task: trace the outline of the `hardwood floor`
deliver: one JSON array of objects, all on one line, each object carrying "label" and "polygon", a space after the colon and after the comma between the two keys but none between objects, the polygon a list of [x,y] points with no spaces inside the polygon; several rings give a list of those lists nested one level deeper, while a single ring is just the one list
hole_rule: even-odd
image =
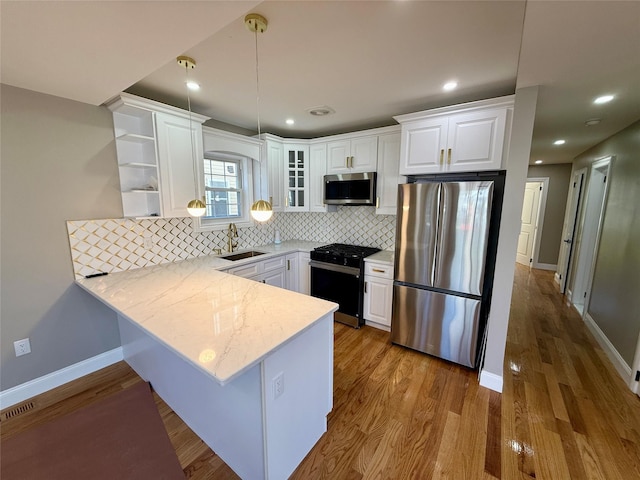
[{"label": "hardwood floor", "polygon": [[[389,343],[388,334],[368,327],[358,330],[335,324],[335,351],[334,408],[329,417],[329,429],[290,478],[295,479],[440,479],[640,479],[640,399],[629,391],[574,310],[566,306],[553,281],[553,273],[517,266],[505,359],[504,390],[501,395],[479,386],[476,372]],[[141,380],[126,364],[120,363],[35,398],[33,409],[7,419],[2,411],[2,433],[4,437],[73,410]],[[193,479],[225,479],[238,478],[156,395],[156,401],[186,476]]]}]

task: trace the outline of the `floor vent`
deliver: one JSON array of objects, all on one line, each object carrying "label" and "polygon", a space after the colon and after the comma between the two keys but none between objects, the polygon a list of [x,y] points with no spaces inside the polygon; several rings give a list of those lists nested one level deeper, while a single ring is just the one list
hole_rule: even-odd
[{"label": "floor vent", "polygon": [[1,420],[4,421],[12,418],[32,410],[35,406],[34,402],[28,402],[19,406],[6,411],[1,414]]}]

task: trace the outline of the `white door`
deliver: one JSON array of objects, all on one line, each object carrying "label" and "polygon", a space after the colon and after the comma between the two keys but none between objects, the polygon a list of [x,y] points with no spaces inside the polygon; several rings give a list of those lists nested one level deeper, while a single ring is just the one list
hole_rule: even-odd
[{"label": "white door", "polygon": [[585,313],[589,298],[592,278],[594,273],[595,261],[602,224],[607,189],[610,164],[610,157],[597,162],[592,165],[588,182],[582,225],[579,237],[579,243],[577,247],[577,256],[571,282],[571,302],[581,315]]},{"label": "white door", "polygon": [[565,293],[567,286],[567,281],[574,250],[574,236],[575,238],[579,210],[583,195],[583,185],[586,169],[581,169],[575,172],[572,180],[570,198],[568,207],[565,218],[565,224],[563,228],[563,239],[559,256],[558,268],[558,272],[560,279],[560,292]]},{"label": "white door", "polygon": [[543,187],[543,182],[527,182],[525,189],[523,208],[521,216],[521,230],[518,241],[516,262],[531,267],[533,263],[534,249],[538,224],[540,205],[540,200]]}]

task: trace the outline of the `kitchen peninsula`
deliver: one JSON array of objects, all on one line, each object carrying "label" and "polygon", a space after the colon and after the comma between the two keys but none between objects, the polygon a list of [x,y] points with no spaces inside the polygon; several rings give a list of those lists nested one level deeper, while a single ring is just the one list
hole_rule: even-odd
[{"label": "kitchen peninsula", "polygon": [[77,284],[117,312],[124,358],[154,389],[167,404],[243,479],[286,479],[326,430],[326,416],[332,408],[333,360],[333,314],[336,304],[218,271],[232,263],[217,256],[207,256],[92,278],[77,280]]}]

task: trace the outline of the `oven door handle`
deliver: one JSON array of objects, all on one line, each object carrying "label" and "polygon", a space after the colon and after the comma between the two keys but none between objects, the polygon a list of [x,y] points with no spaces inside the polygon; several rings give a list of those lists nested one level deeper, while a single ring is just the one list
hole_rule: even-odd
[{"label": "oven door handle", "polygon": [[358,268],[332,264],[311,260],[309,264],[311,268],[316,268],[338,272],[348,274],[358,278],[360,277],[360,272]]}]

